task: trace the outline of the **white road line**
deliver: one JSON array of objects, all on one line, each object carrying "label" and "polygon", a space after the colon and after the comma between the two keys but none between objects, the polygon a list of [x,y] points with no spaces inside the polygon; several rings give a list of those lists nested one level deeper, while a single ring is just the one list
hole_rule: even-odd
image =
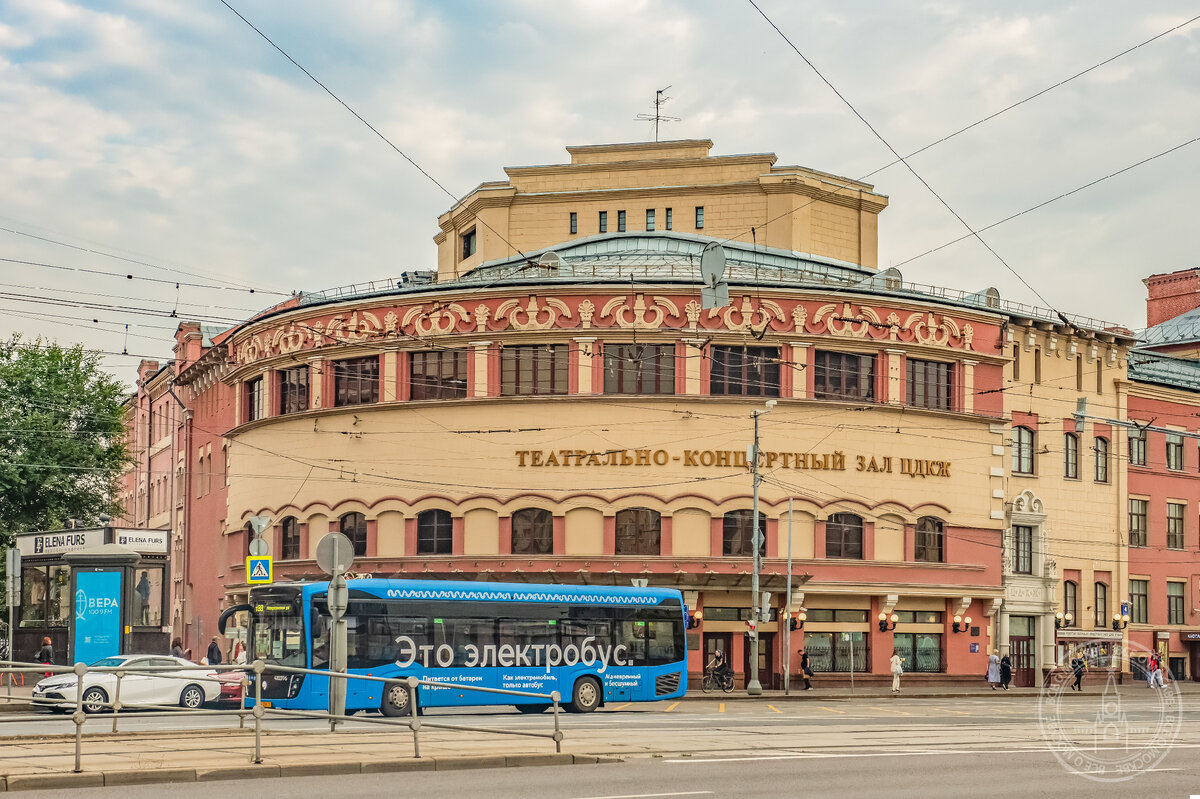
[{"label": "white road line", "polygon": [[687,792],[655,793],[651,794],[621,795],[617,796],[609,795],[605,796],[581,797],[576,799],[649,799],[653,797],[695,796],[696,795],[711,795],[713,791],[691,791]]}]

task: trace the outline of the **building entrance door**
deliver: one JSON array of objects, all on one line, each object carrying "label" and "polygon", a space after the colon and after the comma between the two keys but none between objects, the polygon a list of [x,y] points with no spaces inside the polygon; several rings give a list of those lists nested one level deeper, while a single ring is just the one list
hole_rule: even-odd
[{"label": "building entrance door", "polygon": [[1190,678],[1194,681],[1200,682],[1200,643],[1193,642],[1189,644]]},{"label": "building entrance door", "polygon": [[[774,682],[774,674],[771,666],[774,644],[775,633],[759,632],[758,680],[764,689],[773,689],[777,687]],[[748,681],[750,672],[750,641],[748,635],[744,643],[743,673]]]},{"label": "building entrance door", "polygon": [[1036,637],[1035,618],[1031,616],[1014,616],[1009,617],[1009,648],[1013,671],[1013,684],[1018,687],[1034,687],[1036,683]]},{"label": "building entrance door", "polygon": [[732,654],[731,650],[732,644],[732,633],[704,633],[704,667],[706,668],[712,660],[714,653],[718,650],[722,651],[731,668],[733,667]]}]

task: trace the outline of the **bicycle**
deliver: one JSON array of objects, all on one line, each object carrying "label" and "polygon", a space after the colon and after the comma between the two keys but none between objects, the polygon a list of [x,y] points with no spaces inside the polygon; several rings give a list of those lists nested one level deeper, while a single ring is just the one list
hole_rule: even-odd
[{"label": "bicycle", "polygon": [[717,688],[722,688],[720,689],[727,693],[734,691],[734,678],[732,674],[727,672],[722,675],[717,675],[714,670],[710,669],[705,672],[702,682],[702,692],[708,693]]}]

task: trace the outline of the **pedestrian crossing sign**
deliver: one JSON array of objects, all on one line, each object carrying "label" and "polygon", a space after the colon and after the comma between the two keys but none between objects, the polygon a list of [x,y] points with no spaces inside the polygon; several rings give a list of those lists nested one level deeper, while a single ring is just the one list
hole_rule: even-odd
[{"label": "pedestrian crossing sign", "polygon": [[272,558],[268,556],[252,556],[246,558],[246,582],[249,584],[268,584],[273,582],[273,565]]}]

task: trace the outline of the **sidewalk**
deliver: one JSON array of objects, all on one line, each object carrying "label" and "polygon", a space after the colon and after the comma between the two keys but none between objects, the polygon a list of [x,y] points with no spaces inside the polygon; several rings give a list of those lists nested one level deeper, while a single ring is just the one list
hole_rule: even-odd
[{"label": "sidewalk", "polygon": [[[873,686],[851,690],[848,686],[824,689],[816,687],[809,691],[794,689],[787,695],[781,690],[764,690],[760,696],[750,696],[742,689],[737,689],[730,693],[715,691],[706,694],[690,685],[686,695],[687,700],[707,699],[723,701],[754,700],[784,701],[869,699],[886,698],[893,696],[891,689]],[[920,698],[940,699],[949,698],[982,699],[997,699],[1001,697],[1038,697],[1043,691],[1041,687],[1028,688],[992,689],[982,680],[979,688],[955,687],[928,687],[902,688],[900,696],[907,699]],[[1106,688],[1106,683],[1095,681],[1089,684],[1085,678],[1082,692],[1074,692],[1064,685],[1062,692],[1064,696],[1081,695],[1102,695]],[[1200,696],[1200,682],[1178,681],[1167,685],[1176,687],[1183,696]],[[1124,683],[1115,687],[1122,694],[1150,690],[1144,681]]]}]

